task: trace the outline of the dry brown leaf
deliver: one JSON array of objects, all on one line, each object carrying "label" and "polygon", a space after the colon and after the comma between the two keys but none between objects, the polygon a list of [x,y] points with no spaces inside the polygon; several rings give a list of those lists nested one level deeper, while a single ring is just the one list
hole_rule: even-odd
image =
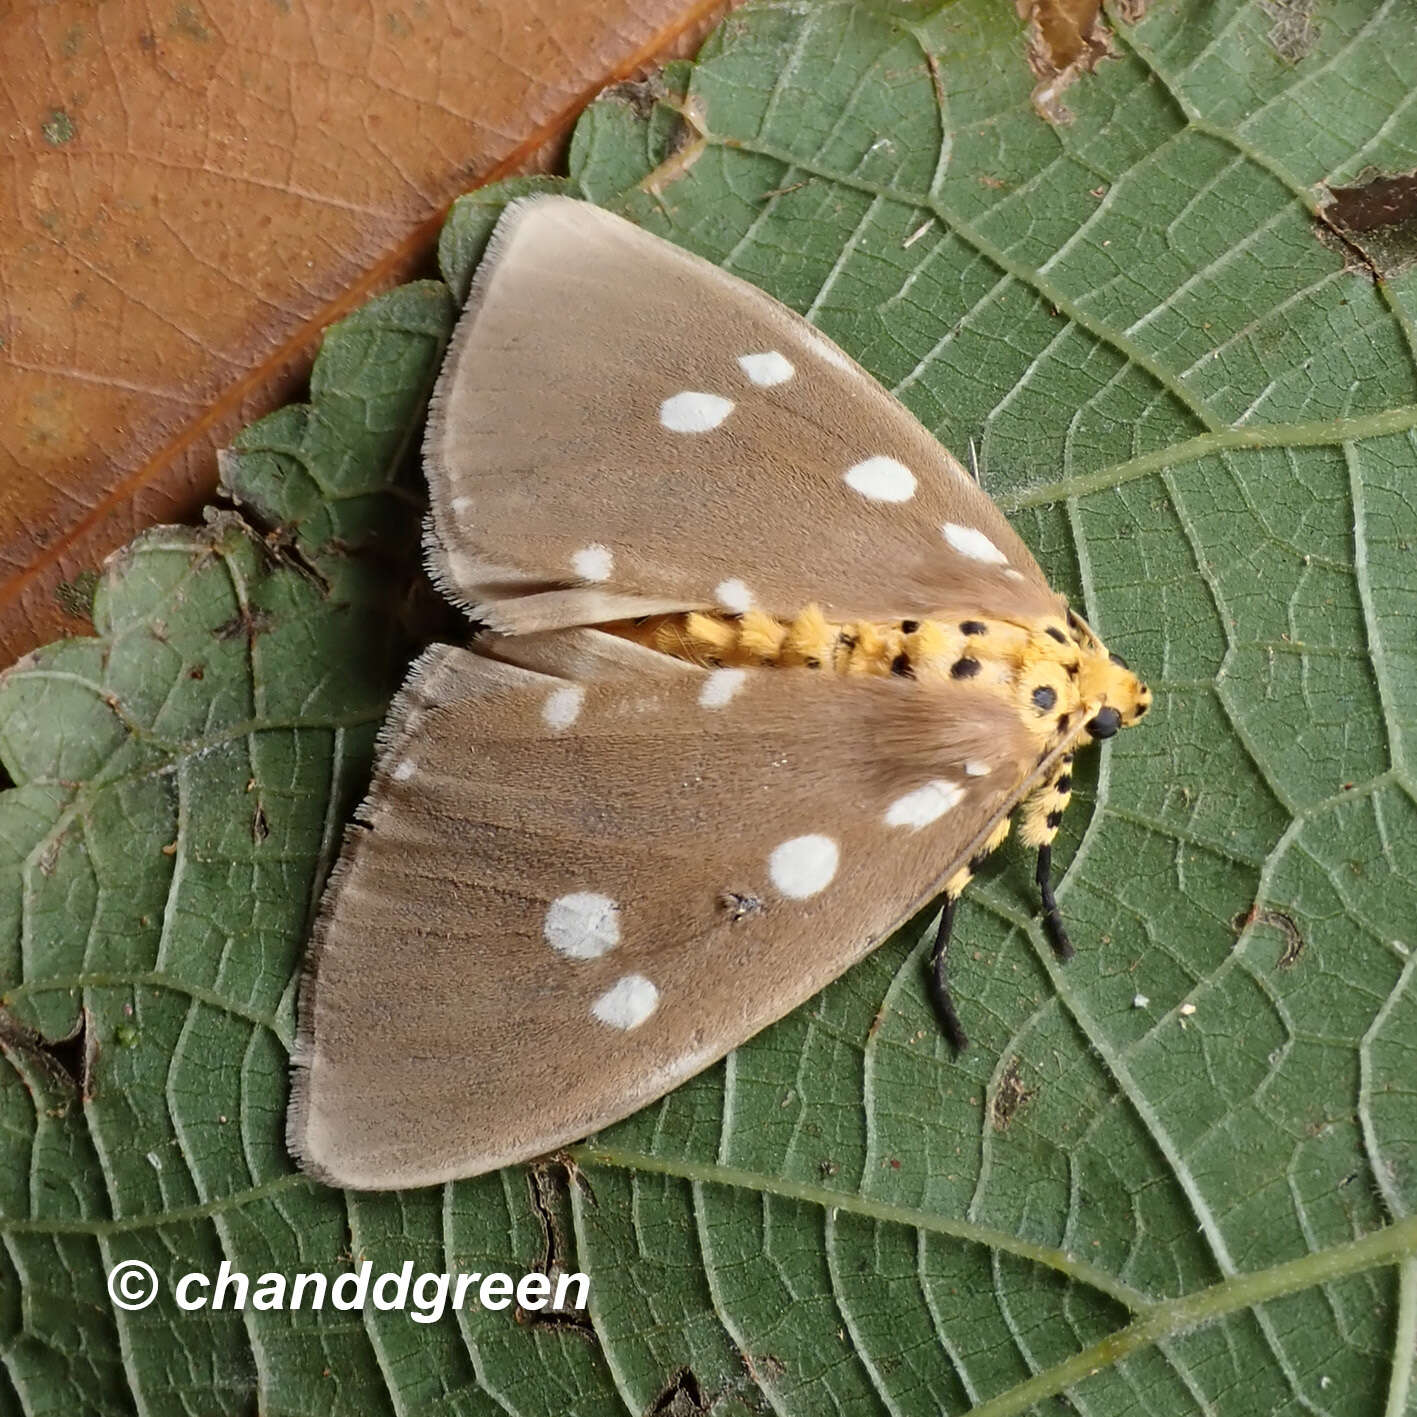
[{"label": "dry brown leaf", "polygon": [[64,587],[145,524],[188,517],[214,485],[214,453],[240,426],[299,392],[322,328],[378,291],[409,277],[425,262],[449,198],[485,180],[545,165],[582,106],[600,87],[693,46],[723,7],[720,0],[497,0],[475,6],[350,7],[319,0],[103,5],[31,2],[6,20],[6,90],[11,121],[0,156],[0,189],[9,195],[0,248],[0,664],[58,633],[83,630],[83,597]]}]

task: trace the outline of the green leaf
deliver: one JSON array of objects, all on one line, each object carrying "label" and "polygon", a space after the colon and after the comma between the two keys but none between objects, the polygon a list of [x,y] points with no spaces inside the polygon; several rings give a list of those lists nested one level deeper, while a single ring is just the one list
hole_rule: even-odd
[{"label": "green leaf", "polygon": [[[412,450],[451,315],[510,183],[457,204],[440,249],[445,279],[386,295],[329,333],[306,406],[280,411],[242,434],[222,473],[240,516],[145,533],[108,567],[96,598],[97,636],[37,651],[0,684],[0,753],[15,785],[0,798],[0,1126],[0,1412],[827,1413],[1022,1412],[1061,1390],[1090,1412],[1408,1412],[1417,1335],[1417,815],[1412,756],[1417,734],[1417,270],[1379,267],[1324,211],[1329,191],[1417,169],[1410,17],[1398,3],[1327,5],[1299,45],[1266,4],[1179,0],[1134,23],[1110,12],[1115,55],[1068,89],[1066,127],[1036,113],[1019,24],[990,0],[885,5],[753,4],[727,18],[696,63],[601,97],[577,129],[567,186],[701,252],[802,310],[888,384],[956,451],[974,442],[984,479],[1054,578],[1158,693],[1151,717],[1091,758],[1063,836],[1061,900],[1079,956],[1060,969],[1036,922],[1026,860],[1005,854],[959,912],[955,983],[975,1045],[955,1061],[931,1023],[918,922],[802,1009],[648,1111],[572,1150],[573,1161],[399,1196],[342,1195],[295,1173],[281,1141],[298,969],[315,896],[364,784],[382,710],[427,616],[413,584],[421,495]],[[339,1272],[366,1256],[377,1271],[581,1269],[592,1275],[593,1327],[469,1307],[427,1325],[395,1312],[177,1310],[171,1287],[187,1271]],[[136,1314],[108,1303],[104,1271],[130,1257],[154,1265],[163,1297]],[[84,1090],[81,1048],[53,1049],[81,1021],[95,1053]]]}]

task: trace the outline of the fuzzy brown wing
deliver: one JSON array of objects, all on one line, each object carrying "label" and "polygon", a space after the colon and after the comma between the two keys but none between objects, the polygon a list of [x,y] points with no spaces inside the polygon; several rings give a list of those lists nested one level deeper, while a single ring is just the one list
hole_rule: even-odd
[{"label": "fuzzy brown wing", "polygon": [[1027,548],[969,474],[891,394],[802,318],[756,288],[609,212],[565,197],[536,197],[510,204],[493,235],[436,386],[425,449],[432,500],[429,549],[433,573],[449,594],[496,629],[517,633],[693,608],[758,609],[788,617],[813,601],[837,619],[886,619],[942,612],[1010,618],[1057,615],[1059,602]]},{"label": "fuzzy brown wing", "polygon": [[359,1189],[413,1186],[466,1176],[535,1156],[610,1124],[659,1097],[819,991],[912,913],[972,853],[1017,795],[1035,764],[1024,733],[969,683],[922,684],[896,678],[832,681],[801,671],[700,671],[592,630],[551,635],[544,646],[552,674],[442,645],[424,655],[395,707],[374,787],[324,899],[302,997],[289,1141],[305,1167],[326,1181]]}]

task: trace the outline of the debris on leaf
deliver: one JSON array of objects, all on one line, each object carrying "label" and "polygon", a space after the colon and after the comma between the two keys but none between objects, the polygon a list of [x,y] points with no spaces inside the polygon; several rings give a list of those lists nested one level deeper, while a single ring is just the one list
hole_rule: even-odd
[{"label": "debris on leaf", "polygon": [[1248,911],[1242,912],[1230,923],[1238,935],[1257,925],[1271,927],[1279,932],[1284,940],[1284,948],[1277,962],[1278,968],[1287,969],[1297,961],[1305,947],[1304,937],[1293,916],[1286,911],[1262,907],[1256,902]]},{"label": "debris on leaf", "polygon": [[[1029,23],[1027,58],[1037,81],[1031,97],[1036,112],[1051,124],[1071,123],[1073,115],[1061,101],[1061,95],[1080,75],[1093,72],[1102,59],[1114,54],[1110,33],[1101,15],[1101,0],[1015,0],[1019,17]],[[1120,9],[1121,17],[1129,23],[1139,20],[1145,11],[1146,0],[1131,0]]]},{"label": "debris on leaf", "polygon": [[694,1372],[687,1365],[673,1373],[660,1393],[647,1410],[651,1417],[689,1417],[693,1414],[707,1413],[710,1409],[710,1398],[703,1390]]},{"label": "debris on leaf", "polygon": [[1030,1089],[1024,1084],[1017,1059],[1011,1059],[990,1102],[989,1119],[994,1128],[1000,1131],[1007,1129],[1018,1110],[1036,1094],[1036,1089]]},{"label": "debris on leaf", "polygon": [[1332,200],[1319,210],[1318,231],[1320,239],[1342,251],[1351,268],[1362,268],[1375,279],[1390,279],[1417,263],[1417,170],[1388,176],[1370,168],[1359,175],[1363,180],[1356,186],[1328,188]]},{"label": "debris on leaf", "polygon": [[599,97],[606,102],[623,102],[630,106],[638,120],[645,122],[653,115],[656,105],[672,98],[681,101],[683,95],[672,95],[658,70],[643,78],[623,81],[603,89]]},{"label": "debris on leaf", "polygon": [[1308,56],[1317,42],[1318,28],[1313,19],[1315,0],[1259,0],[1259,7],[1273,22],[1266,38],[1280,57],[1293,65]]},{"label": "debris on leaf", "polygon": [[40,1068],[51,1080],[75,1091],[85,1101],[93,1095],[93,1069],[97,1054],[97,1041],[94,1035],[88,1010],[81,1008],[73,1028],[64,1036],[51,1038],[23,1023],[0,1007],[0,1051],[12,1051]]}]

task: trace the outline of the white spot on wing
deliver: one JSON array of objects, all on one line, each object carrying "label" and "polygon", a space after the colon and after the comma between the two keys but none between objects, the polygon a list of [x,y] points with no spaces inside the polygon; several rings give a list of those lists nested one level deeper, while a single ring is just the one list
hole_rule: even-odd
[{"label": "white spot on wing", "polygon": [[704,681],[698,700],[700,706],[706,708],[719,708],[728,704],[740,690],[746,678],[746,670],[739,668],[722,668],[711,671]]},{"label": "white spot on wing", "polygon": [[785,382],[793,377],[795,370],[790,361],[778,351],[739,356],[738,363],[753,384],[763,387],[771,387]]},{"label": "white spot on wing", "polygon": [[774,849],[769,859],[769,872],[773,884],[780,893],[794,899],[805,899],[824,889],[835,876],[839,862],[839,850],[834,840],[822,835],[812,834],[789,839]]},{"label": "white spot on wing", "polygon": [[1023,582],[1026,578],[1024,574],[1013,568],[1009,568],[1004,573],[1007,578]]},{"label": "white spot on wing", "polygon": [[941,529],[946,542],[958,553],[987,564],[1004,565],[1008,559],[985,534],[976,529],[953,523],[945,523]]},{"label": "white spot on wing", "polygon": [[412,777],[417,769],[413,759],[404,759],[394,768],[391,774],[394,780],[405,781]]},{"label": "white spot on wing", "polygon": [[897,799],[887,810],[884,816],[885,824],[894,827],[909,827],[917,830],[932,823],[949,811],[962,799],[963,791],[957,784],[941,779],[935,779]]},{"label": "white spot on wing", "polygon": [[752,608],[752,595],[742,580],[734,578],[720,582],[714,592],[715,600],[722,609],[731,613],[742,614]]},{"label": "white spot on wing", "polygon": [[660,422],[668,430],[679,433],[700,433],[710,431],[720,425],[735,408],[733,401],[705,392],[685,391],[664,400],[660,407]]},{"label": "white spot on wing", "polygon": [[629,974],[620,979],[594,1002],[590,1011],[596,1019],[609,1026],[623,1030],[631,1030],[643,1023],[655,1012],[659,1001],[659,992],[654,984],[643,975]]},{"label": "white spot on wing", "polygon": [[451,509],[456,513],[460,514],[468,510],[472,504],[472,499],[465,496],[459,496],[452,499],[451,504]]},{"label": "white spot on wing", "polygon": [[594,892],[576,892],[557,898],[547,909],[543,927],[543,934],[548,944],[560,954],[570,959],[583,960],[594,959],[611,949],[619,942],[620,934],[617,903],[609,897]]},{"label": "white spot on wing", "polygon": [[974,777],[987,776],[991,770],[990,764],[981,760],[968,760],[964,766],[964,771],[967,776]]},{"label": "white spot on wing", "polygon": [[563,730],[575,722],[582,708],[585,692],[582,686],[572,685],[554,690],[543,703],[542,717],[547,726],[555,731]]},{"label": "white spot on wing", "polygon": [[589,582],[603,582],[610,577],[613,567],[613,554],[607,546],[596,543],[577,551],[572,557],[572,567],[578,577]]},{"label": "white spot on wing", "polygon": [[917,484],[915,477],[908,467],[896,459],[885,455],[875,455],[855,464],[846,472],[844,481],[854,490],[870,500],[896,503],[908,501],[914,496]]}]

